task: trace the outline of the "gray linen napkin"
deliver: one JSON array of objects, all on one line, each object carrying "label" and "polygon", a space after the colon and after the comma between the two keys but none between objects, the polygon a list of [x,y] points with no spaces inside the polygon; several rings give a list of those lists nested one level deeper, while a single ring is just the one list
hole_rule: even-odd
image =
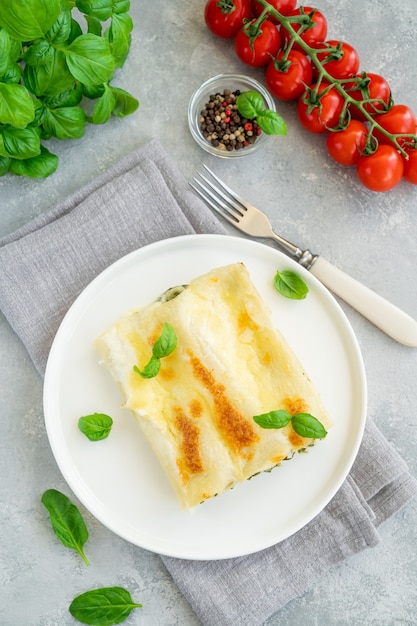
[{"label": "gray linen napkin", "polygon": [[[187,183],[156,140],[152,140],[123,159],[98,178],[55,207],[0,241],[0,307],[14,330],[21,338],[39,372],[43,374],[53,338],[66,311],[77,296],[96,275],[118,258],[144,245],[164,238],[196,233],[224,233],[223,229],[207,208],[188,189]],[[246,557],[208,562],[183,560],[162,556],[163,562],[204,626],[258,626],[272,614],[310,587],[321,574],[353,554],[379,542],[378,526],[405,505],[417,492],[417,483],[410,475],[405,464],[369,418],[365,434],[357,459],[348,478],[328,506],[304,528],[278,545]]]}]

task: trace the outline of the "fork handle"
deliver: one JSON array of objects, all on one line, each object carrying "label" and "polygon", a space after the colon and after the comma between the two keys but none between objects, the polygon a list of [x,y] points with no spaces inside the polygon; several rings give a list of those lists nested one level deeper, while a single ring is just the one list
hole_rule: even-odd
[{"label": "fork handle", "polygon": [[400,309],[367,287],[351,277],[323,258],[319,256],[310,268],[310,272],[335,294],[342,299],[388,335],[397,341],[407,346],[417,347],[417,321]]}]

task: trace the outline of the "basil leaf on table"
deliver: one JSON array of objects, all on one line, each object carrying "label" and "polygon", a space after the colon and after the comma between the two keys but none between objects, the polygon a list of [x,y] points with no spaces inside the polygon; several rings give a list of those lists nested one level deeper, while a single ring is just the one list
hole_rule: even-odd
[{"label": "basil leaf on table", "polygon": [[302,278],[296,273],[290,270],[277,271],[277,272],[274,278],[274,286],[277,290],[280,293],[285,297],[291,299],[296,299],[298,300],[305,299],[309,291],[308,287]]},{"label": "basil leaf on table", "polygon": [[34,118],[35,114],[33,100],[28,91],[23,85],[15,84],[10,84],[0,83],[0,124],[9,124],[17,128],[25,128]]},{"label": "basil leaf on table", "polygon": [[98,1],[84,0],[76,0],[75,4],[77,8],[80,12],[84,14],[95,18],[100,21],[106,21],[111,17],[113,9],[113,0],[102,0]]},{"label": "basil leaf on table", "polygon": [[95,104],[93,110],[92,122],[95,124],[104,124],[109,120],[111,116],[116,103],[116,99],[113,93],[111,88],[107,85],[105,85],[104,91]]},{"label": "basil leaf on table", "polygon": [[139,106],[139,101],[123,89],[116,87],[111,87],[112,94],[115,98],[116,102],[112,112],[113,115],[117,117],[125,117],[131,114],[137,110]]},{"label": "basil leaf on table", "polygon": [[80,417],[78,421],[78,427],[81,432],[87,436],[90,441],[98,441],[107,438],[111,430],[113,423],[113,421],[111,417],[105,414],[97,413],[92,414]]},{"label": "basil leaf on table", "polygon": [[133,29],[133,19],[126,13],[114,14],[111,21],[109,32],[112,53],[115,60],[116,66],[122,66],[128,54],[131,43],[131,33]]},{"label": "basil leaf on table", "polygon": [[[10,161],[9,165],[10,171],[17,175],[21,175],[29,177],[39,179],[45,178],[54,172],[55,172],[58,166],[58,157],[49,152],[46,148],[41,145],[41,149],[40,154],[34,157],[22,160],[15,159]],[[1,166],[0,168],[0,175],[1,173]]]},{"label": "basil leaf on table", "polygon": [[82,558],[86,565],[90,564],[83,550],[83,548],[88,538],[88,531],[83,518],[77,507],[73,504],[67,496],[55,489],[48,489],[42,496],[41,501],[49,513],[53,530],[65,547],[76,550]]},{"label": "basil leaf on table", "polygon": [[25,159],[34,157],[40,154],[41,149],[39,133],[36,128],[29,126],[25,128],[17,128],[5,125],[4,127],[0,128],[0,155],[6,157],[11,157],[15,159]]},{"label": "basil leaf on table", "polygon": [[76,597],[69,606],[69,611],[74,618],[83,623],[98,626],[110,626],[123,622],[130,614],[133,609],[142,607],[142,605],[133,601],[129,592],[123,588],[119,587],[105,587],[86,592]]},{"label": "basil leaf on table", "polygon": [[16,0],[1,0],[0,7],[0,24],[6,28],[12,38],[21,41],[27,41],[42,38],[55,22],[61,11],[61,4],[60,0],[32,0],[29,2],[16,2]]},{"label": "basil leaf on table", "polygon": [[66,61],[69,69],[73,77],[85,84],[90,84],[97,85],[109,81],[114,71],[114,61],[108,41],[94,34],[88,33],[78,37],[67,47],[63,50],[66,57]]}]

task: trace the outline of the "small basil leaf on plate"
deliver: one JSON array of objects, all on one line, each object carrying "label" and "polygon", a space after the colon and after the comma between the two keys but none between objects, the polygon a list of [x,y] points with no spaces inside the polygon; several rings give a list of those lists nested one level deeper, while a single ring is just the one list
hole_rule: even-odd
[{"label": "small basil leaf on plate", "polygon": [[323,438],[328,434],[322,423],[315,417],[310,414],[306,413],[299,413],[294,415],[291,419],[292,426],[296,433],[305,438],[319,439]]},{"label": "small basil leaf on plate", "polygon": [[132,369],[143,378],[147,378],[148,379],[156,377],[159,372],[161,365],[160,359],[154,356],[152,356],[150,360],[141,371],[135,364]]},{"label": "small basil leaf on plate", "polygon": [[165,322],[163,326],[162,332],[156,341],[153,347],[152,352],[153,356],[160,359],[167,356],[172,353],[175,349],[177,344],[177,339],[175,331],[169,323]]},{"label": "small basil leaf on plate", "polygon": [[105,587],[88,591],[76,597],[69,606],[69,611],[73,617],[82,623],[99,626],[110,626],[123,622],[130,614],[133,609],[142,607],[142,604],[134,603],[129,592],[121,587]]},{"label": "small basil leaf on plate", "polygon": [[288,424],[291,419],[291,415],[287,411],[283,410],[276,410],[264,414],[258,415],[253,417],[254,421],[261,427],[267,429],[278,429],[282,428]]},{"label": "small basil leaf on plate", "polygon": [[112,427],[113,421],[111,417],[105,414],[99,413],[89,414],[78,419],[78,427],[81,432],[87,436],[90,441],[98,441],[107,438]]},{"label": "small basil leaf on plate", "polygon": [[298,300],[305,299],[309,291],[308,287],[302,278],[296,273],[290,270],[277,271],[277,272],[274,278],[274,286],[277,290],[280,293],[285,297],[291,299],[296,299]]}]

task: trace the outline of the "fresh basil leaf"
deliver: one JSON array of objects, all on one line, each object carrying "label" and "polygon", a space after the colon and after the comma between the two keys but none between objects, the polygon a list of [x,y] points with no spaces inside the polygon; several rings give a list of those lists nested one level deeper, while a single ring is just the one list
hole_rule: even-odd
[{"label": "fresh basil leaf", "polygon": [[291,270],[276,271],[277,272],[274,278],[274,286],[285,298],[300,300],[305,299],[309,291],[307,284],[304,281],[299,275]]},{"label": "fresh basil leaf", "polygon": [[86,121],[86,115],[83,109],[77,106],[74,107],[64,107],[53,109],[46,109],[46,114],[43,121],[43,125],[45,130],[49,135],[62,140],[77,138],[84,136]]},{"label": "fresh basil leaf", "polygon": [[6,29],[0,27],[0,76],[2,76],[6,71],[9,65],[9,56],[11,47],[11,43],[9,34]]},{"label": "fresh basil leaf", "polygon": [[26,65],[24,71],[24,82],[28,89],[36,96],[54,96],[73,88],[75,81],[74,77],[68,69],[65,56],[63,52],[54,48],[51,62],[44,65],[40,65],[34,66]]},{"label": "fresh basil leaf", "polygon": [[78,105],[81,101],[83,96],[83,92],[82,85],[78,82],[74,84],[73,88],[67,90],[57,95],[49,97],[45,97],[43,101],[46,107],[53,109],[61,107],[70,107]]},{"label": "fresh basil leaf", "polygon": [[69,45],[70,44],[77,38],[81,35],[83,34],[83,32],[80,25],[75,19],[71,18],[71,28],[70,33],[68,39],[66,43]]},{"label": "fresh basil leaf", "polygon": [[0,156],[0,176],[2,176],[6,174],[9,170],[12,162],[12,160],[10,157],[6,157]]},{"label": "fresh basil leaf", "polygon": [[74,618],[84,624],[104,626],[110,626],[123,622],[130,614],[133,609],[142,607],[142,605],[134,602],[129,592],[123,588],[119,587],[108,587],[88,591],[76,597],[69,606],[69,611]]},{"label": "fresh basil leaf", "polygon": [[126,13],[122,13],[113,15],[110,26],[109,33],[109,40],[113,57],[114,57],[116,66],[121,67],[124,63],[129,52],[131,41],[131,33],[133,29],[133,22],[131,17]]},{"label": "fresh basil leaf", "polygon": [[154,357],[160,359],[165,357],[172,353],[175,349],[177,345],[177,337],[175,332],[173,328],[169,323],[165,322],[163,325],[162,332],[154,344],[152,349],[152,353]]},{"label": "fresh basil leaf", "polygon": [[290,423],[291,419],[291,415],[287,411],[283,410],[276,410],[264,414],[258,415],[253,417],[254,421],[261,427],[267,429],[279,429],[284,427]]},{"label": "fresh basil leaf", "polygon": [[90,563],[84,553],[83,548],[88,538],[88,531],[83,518],[77,507],[73,504],[67,496],[60,492],[54,489],[50,489],[44,492],[41,501],[49,513],[53,530],[64,546],[76,550],[87,566]]},{"label": "fresh basil leaf", "polygon": [[98,441],[107,438],[110,433],[113,423],[113,421],[111,417],[105,414],[99,413],[92,414],[80,417],[78,421],[78,427],[81,432],[87,436],[90,441]]},{"label": "fresh basil leaf", "polygon": [[160,359],[154,356],[152,356],[146,366],[141,370],[134,364],[133,370],[143,378],[147,378],[148,379],[156,377],[160,370],[161,364]]},{"label": "fresh basil leaf", "polygon": [[152,355],[147,365],[141,371],[135,364],[132,369],[143,378],[154,378],[159,372],[161,365],[160,360],[173,352],[177,345],[177,339],[175,331],[170,324],[165,322],[163,326],[162,332],[155,342],[152,349]]},{"label": "fresh basil leaf", "polygon": [[77,37],[68,47],[64,49],[69,70],[76,79],[85,84],[97,85],[109,81],[114,71],[114,62],[108,41],[90,33]]},{"label": "fresh basil leaf", "polygon": [[46,33],[45,36],[48,40],[56,45],[66,43],[71,32],[71,12],[69,6],[63,3],[62,2],[61,11],[55,22],[51,27]]},{"label": "fresh basil leaf", "polygon": [[30,2],[16,2],[16,0],[1,0],[0,7],[0,25],[6,28],[12,38],[21,41],[27,41],[43,37],[48,30],[53,25],[61,11],[60,0],[30,0]]},{"label": "fresh basil leaf", "polygon": [[104,124],[110,119],[116,100],[110,88],[106,87],[102,96],[98,100],[95,104],[93,111],[92,122],[95,124]]},{"label": "fresh basil leaf", "polygon": [[98,85],[90,85],[82,84],[82,87],[83,95],[88,98],[93,100],[99,98],[104,94],[105,88],[104,84]]},{"label": "fresh basil leaf", "polygon": [[113,109],[113,115],[117,117],[124,117],[129,115],[136,111],[139,107],[139,103],[137,99],[123,89],[115,87],[111,87],[112,92],[116,99],[116,103]]},{"label": "fresh basil leaf", "polygon": [[40,65],[44,65],[49,64],[53,62],[54,53],[54,49],[52,45],[46,39],[42,39],[32,44],[30,47],[29,46],[23,55],[23,60],[26,64],[35,66]]},{"label": "fresh basil leaf", "polygon": [[96,18],[89,15],[85,15],[85,17],[87,24],[88,33],[91,33],[101,37],[102,34],[102,25],[100,21]]},{"label": "fresh basil leaf", "polygon": [[76,0],[76,5],[78,9],[81,13],[94,17],[101,21],[105,21],[111,17],[112,13],[112,0]]},{"label": "fresh basil leaf", "polygon": [[286,125],[282,117],[275,112],[269,109],[266,109],[257,115],[256,120],[259,126],[264,133],[270,135],[286,135]]},{"label": "fresh basil leaf", "polygon": [[0,77],[0,82],[8,84],[16,84],[20,83],[21,77],[22,75],[20,65],[16,63],[8,66],[5,73]]},{"label": "fresh basil leaf", "polygon": [[246,118],[252,119],[258,116],[264,109],[264,102],[263,98],[260,93],[254,90],[251,90],[240,93],[236,101],[237,107],[241,115]]},{"label": "fresh basil leaf", "polygon": [[21,175],[36,179],[43,179],[55,172],[58,166],[58,157],[49,152],[45,147],[41,145],[41,153],[35,157],[23,160],[12,160],[10,170],[14,175]]},{"label": "fresh basil leaf", "polygon": [[25,128],[17,128],[10,126],[4,126],[0,131],[2,138],[2,145],[0,149],[0,153],[2,156],[11,157],[17,159],[25,159],[37,156],[40,152],[40,140],[39,133],[36,128],[28,126]]},{"label": "fresh basil leaf", "polygon": [[33,101],[28,91],[25,86],[17,84],[8,84],[0,83],[0,123],[4,124],[8,124],[16,128],[23,129],[34,119],[35,113]]},{"label": "fresh basil leaf", "polygon": [[113,8],[112,7],[113,13],[117,14],[127,12],[130,10],[130,0],[113,0],[112,4]]},{"label": "fresh basil leaf", "polygon": [[322,423],[315,417],[310,414],[304,413],[299,413],[292,416],[291,420],[292,426],[296,433],[303,437],[308,438],[320,439],[325,437],[328,434]]}]

